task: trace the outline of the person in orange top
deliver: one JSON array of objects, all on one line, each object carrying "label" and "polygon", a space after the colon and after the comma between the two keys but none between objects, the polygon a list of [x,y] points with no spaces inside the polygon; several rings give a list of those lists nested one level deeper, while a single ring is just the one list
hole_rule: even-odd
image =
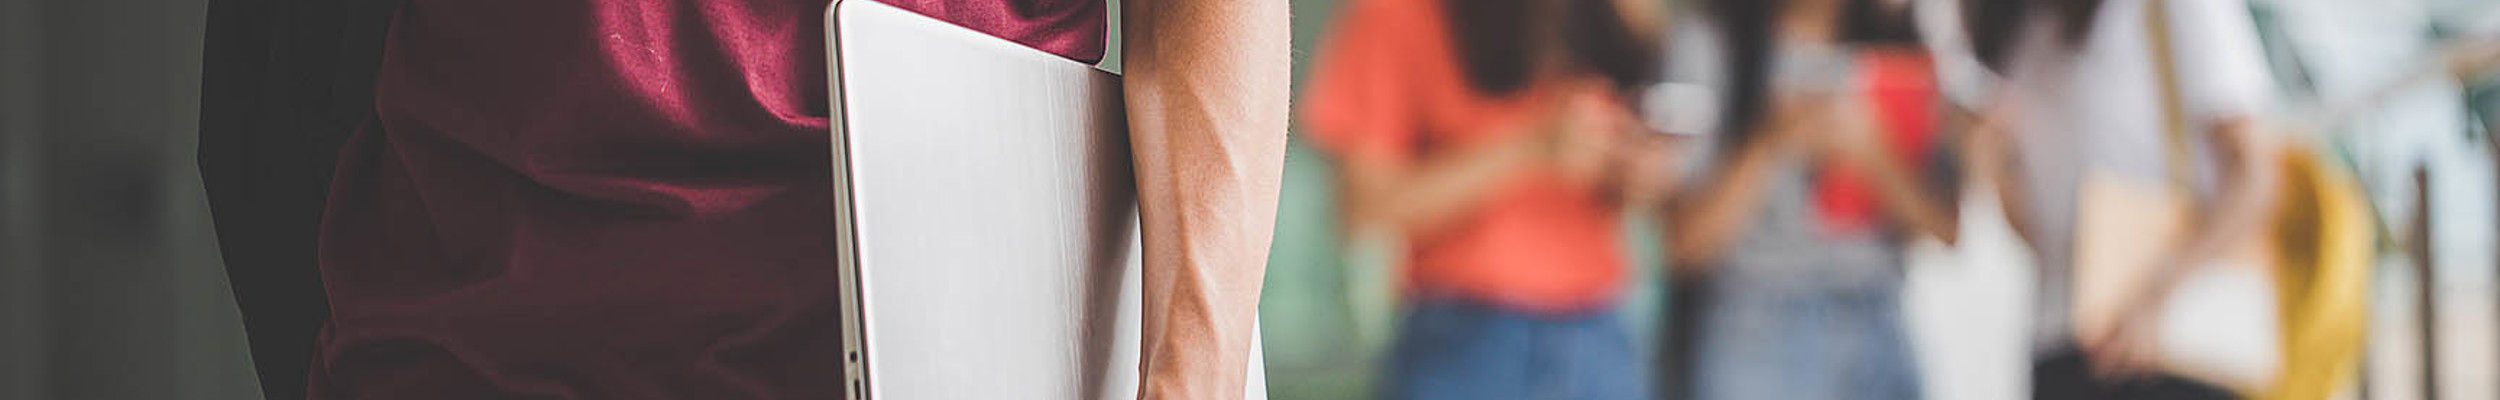
[{"label": "person in orange top", "polygon": [[1623,210],[1649,202],[1662,190],[1663,147],[1640,135],[1627,93],[1655,79],[1654,5],[1636,0],[1360,0],[1352,5],[1324,55],[1302,112],[1318,143],[1340,161],[1350,227],[1403,234],[1412,249],[1403,276],[1409,308],[1397,340],[1386,397],[1397,399],[1533,398],[1572,392],[1574,398],[1635,399],[1649,396],[1643,365],[1612,310],[1626,281],[1624,252],[1617,237]]}]

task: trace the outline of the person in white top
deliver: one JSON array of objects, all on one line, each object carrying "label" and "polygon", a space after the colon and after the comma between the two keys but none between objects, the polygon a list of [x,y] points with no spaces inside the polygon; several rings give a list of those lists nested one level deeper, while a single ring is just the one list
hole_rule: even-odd
[{"label": "person in white top", "polygon": [[[2271,139],[2257,131],[2251,121],[2271,105],[2273,83],[2244,2],[2223,0],[2000,0],[1964,2],[1963,17],[1974,55],[2002,78],[1991,92],[1981,133],[1973,136],[1974,167],[1995,180],[2009,221],[2039,256],[2039,299],[2034,329],[2033,397],[2041,399],[2105,399],[2232,398],[2220,389],[2161,374],[2152,368],[2151,332],[2164,297],[2186,271],[2215,259],[2226,245],[2260,233],[2277,179],[2270,160]],[[2190,183],[2203,214],[2188,223],[2188,233],[2157,256],[2159,272],[2110,329],[2073,334],[2070,293],[2078,216],[2078,195],[2087,171],[2158,187],[2170,187],[2170,162],[2189,162]],[[2171,160],[2166,143],[2159,67],[2173,74],[2190,150],[2184,159]],[[2145,6],[2167,6],[2171,66],[2158,66],[2148,32]]]}]

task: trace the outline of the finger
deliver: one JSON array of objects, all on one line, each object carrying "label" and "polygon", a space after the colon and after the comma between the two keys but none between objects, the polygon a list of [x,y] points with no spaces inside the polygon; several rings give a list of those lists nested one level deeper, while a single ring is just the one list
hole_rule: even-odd
[{"label": "finger", "polygon": [[2121,379],[2121,371],[2124,367],[2124,355],[2113,347],[2103,346],[2095,349],[2089,356],[2091,370],[2093,377],[2097,380],[2107,382],[2115,382]]},{"label": "finger", "polygon": [[2097,348],[2089,348],[2085,351],[2088,371],[2091,377],[2097,381],[2110,381],[2111,377],[2109,372],[2112,367],[2110,359],[2113,355]]},{"label": "finger", "polygon": [[2108,342],[2110,337],[2106,331],[2092,333],[2081,338],[2081,345],[2086,357],[2087,365],[2092,375],[2097,379],[2107,379],[2106,372],[2111,369],[2116,355]]},{"label": "finger", "polygon": [[2122,382],[2140,380],[2145,374],[2145,368],[2143,352],[2131,345],[2123,343],[2113,351],[2112,361],[2108,371],[2110,375],[2114,380]]},{"label": "finger", "polygon": [[2150,346],[2149,338],[2141,334],[2131,334],[2122,338],[2119,352],[2124,355],[2118,368],[2122,379],[2139,380],[2148,378],[2154,375],[2157,371],[2158,352]]},{"label": "finger", "polygon": [[2136,380],[2140,369],[2135,365],[2130,351],[2113,349],[2104,352],[2094,358],[2094,376],[2098,379],[2105,382],[2124,382]]},{"label": "finger", "polygon": [[2128,327],[2121,326],[2112,328],[2095,335],[2087,342],[2093,375],[2098,379],[2113,382],[2127,380],[2133,375],[2138,356],[2131,342]]}]

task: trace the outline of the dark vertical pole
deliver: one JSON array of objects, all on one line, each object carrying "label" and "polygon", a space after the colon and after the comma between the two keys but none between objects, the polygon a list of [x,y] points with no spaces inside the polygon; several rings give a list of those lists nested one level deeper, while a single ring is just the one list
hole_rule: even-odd
[{"label": "dark vertical pole", "polygon": [[2414,217],[2408,245],[2416,271],[2417,289],[2415,300],[2419,306],[2417,311],[2423,392],[2421,398],[2428,400],[2438,400],[2439,389],[2437,329],[2436,278],[2433,257],[2431,205],[2427,166],[2418,166],[2413,177],[2415,193]]},{"label": "dark vertical pole", "polygon": [[1664,325],[1658,331],[1659,354],[1655,374],[1655,397],[1668,400],[1694,399],[1694,367],[1698,338],[1704,320],[1706,304],[1711,298],[1712,278],[1708,273],[1677,272],[1680,268],[1671,268],[1667,270],[1666,301],[1661,309],[1666,311],[1665,317],[1658,320]]}]

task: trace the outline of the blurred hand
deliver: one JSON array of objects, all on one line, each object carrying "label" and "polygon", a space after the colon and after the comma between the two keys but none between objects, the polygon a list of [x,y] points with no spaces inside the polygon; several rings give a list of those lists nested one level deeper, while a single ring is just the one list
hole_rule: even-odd
[{"label": "blurred hand", "polygon": [[1794,150],[1801,150],[1805,154],[1821,154],[1827,149],[1840,147],[1830,135],[1845,120],[1837,115],[1840,110],[1838,96],[1823,94],[1789,94],[1776,99],[1764,129],[1756,140]]},{"label": "blurred hand", "polygon": [[1663,204],[1677,184],[1672,157],[1675,153],[1670,139],[1662,135],[1647,135],[1629,134],[1609,157],[1611,162],[1609,175],[1613,177],[1613,198],[1627,210],[1652,208]]},{"label": "blurred hand", "polygon": [[1822,112],[1813,119],[1817,124],[1803,133],[1813,137],[1807,140],[1812,143],[1812,150],[1820,156],[1830,160],[1843,162],[1863,167],[1862,163],[1887,162],[1885,148],[1874,126],[1866,119],[1866,115],[1845,104],[1830,104],[1822,107]]},{"label": "blurred hand", "polygon": [[1628,112],[1606,98],[1601,90],[1569,90],[1559,101],[1550,118],[1546,153],[1554,168],[1568,181],[1581,184],[1599,183],[1625,135]]},{"label": "blurred hand", "polygon": [[2081,343],[2096,377],[2105,381],[2127,381],[2147,378],[2159,374],[2158,356],[2156,342],[2160,309],[2149,307],[2138,307],[2115,323],[2107,325],[2097,332],[2087,332]]},{"label": "blurred hand", "polygon": [[2500,64],[2500,41],[2469,41],[2451,48],[2447,52],[2447,72],[2461,80],[2470,82],[2478,79],[2481,74],[2489,70],[2496,64]]},{"label": "blurred hand", "polygon": [[1995,182],[2003,161],[1995,152],[2003,146],[2007,130],[2006,121],[2011,111],[1991,111],[1969,111],[1952,114],[1959,123],[1968,125],[1958,133],[1963,135],[1956,143],[1959,147],[1957,153],[1962,156],[1962,162],[1976,182]]}]

